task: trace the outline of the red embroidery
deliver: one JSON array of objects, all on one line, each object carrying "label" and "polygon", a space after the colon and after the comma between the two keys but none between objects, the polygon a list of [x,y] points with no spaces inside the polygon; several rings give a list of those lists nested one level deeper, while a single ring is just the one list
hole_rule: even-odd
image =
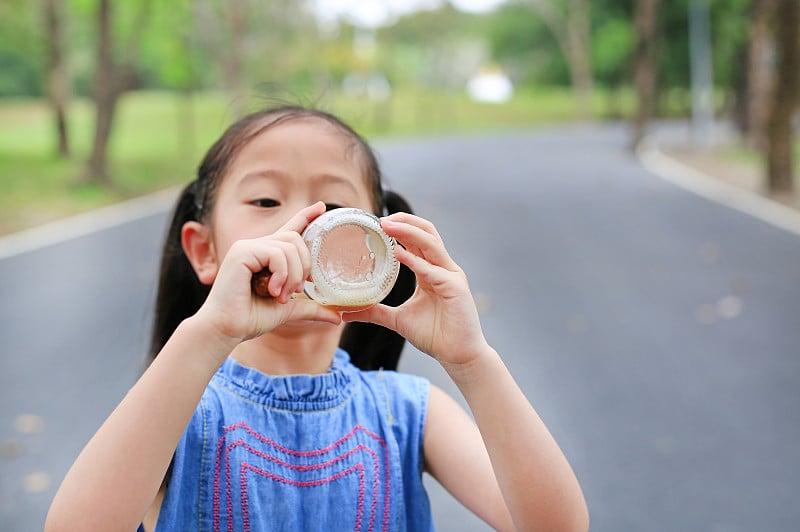
[{"label": "red embroidery", "polygon": [[[362,451],[372,456],[373,460],[373,493],[377,494],[379,487],[379,472],[380,466],[378,454],[365,445],[360,444],[347,452],[328,461],[309,465],[292,464],[281,460],[276,457],[257,450],[247,444],[242,440],[237,440],[225,447],[225,460],[226,478],[230,478],[230,451],[237,447],[242,447],[250,453],[287,468],[302,472],[322,469],[342,461],[355,454]],[[233,520],[231,485],[228,481],[226,493],[226,503],[229,522]],[[374,530],[374,522],[377,498],[373,496],[369,526],[369,530]],[[302,482],[296,483],[287,479],[285,483],[298,486],[307,484],[311,486],[322,484],[314,481],[308,483]],[[363,503],[364,494],[362,485],[359,500]],[[264,476],[275,479],[283,478],[269,474]],[[358,464],[363,474],[364,464]],[[233,525],[229,525],[230,530]]]},{"label": "red embroidery", "polygon": [[[360,425],[356,425],[349,433],[325,448],[307,451],[299,451],[287,448],[253,430],[245,422],[223,427],[225,433],[218,442],[215,469],[213,500],[213,526],[215,532],[219,532],[221,517],[220,513],[223,469],[223,461],[225,482],[227,529],[233,532],[233,513],[231,487],[231,467],[229,457],[232,450],[239,447],[252,454],[286,468],[301,472],[319,470],[337,463],[359,452],[365,452],[373,458],[373,474],[372,497],[368,530],[373,531],[377,507],[378,492],[380,488],[380,458],[376,452],[362,443],[350,450],[327,461],[308,465],[292,464],[266,452],[254,448],[241,439],[226,444],[226,439],[233,431],[241,429],[260,442],[286,455],[298,457],[314,457],[329,453],[345,443],[360,432],[372,439],[381,446],[384,456],[385,486],[383,495],[384,501],[382,530],[388,530],[390,502],[390,478],[388,446],[382,438]],[[359,482],[358,505],[356,520],[356,530],[360,529],[363,518],[363,505],[365,496],[364,483],[364,464],[357,464],[344,471],[328,477],[322,481],[294,481],[262,470],[243,462],[240,477],[242,496],[242,507],[245,529],[249,531],[249,517],[247,505],[245,474],[249,469],[265,477],[294,486],[305,487],[317,486],[342,477],[358,469],[359,473]]]},{"label": "red embroidery", "polygon": [[363,506],[365,494],[364,472],[364,468],[363,464],[355,464],[347,469],[326,478],[312,481],[294,481],[257,468],[245,462],[241,465],[240,479],[242,495],[243,527],[244,532],[250,532],[248,508],[247,481],[246,479],[247,471],[252,471],[258,474],[276,481],[299,487],[312,487],[317,486],[331,482],[357,471],[359,479],[359,494],[357,508],[355,530],[356,532],[360,530],[363,517]]}]

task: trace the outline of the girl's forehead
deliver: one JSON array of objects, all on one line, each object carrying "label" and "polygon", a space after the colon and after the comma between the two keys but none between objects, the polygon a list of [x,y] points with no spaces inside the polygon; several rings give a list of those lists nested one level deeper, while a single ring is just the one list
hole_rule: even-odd
[{"label": "girl's forehead", "polygon": [[358,148],[358,143],[349,133],[323,119],[314,117],[293,117],[283,121],[279,121],[256,130],[235,156],[225,176],[225,182],[240,182],[243,177],[255,173],[271,172],[288,176],[303,177],[328,175],[359,184],[355,187],[371,197],[370,186],[362,153]]},{"label": "girl's forehead", "polygon": [[346,132],[323,119],[314,117],[294,117],[283,121],[279,121],[257,130],[245,144],[242,151],[247,151],[248,147],[268,150],[272,147],[279,151],[288,147],[298,151],[324,151],[331,155],[348,159],[355,164],[358,159],[355,140]]}]

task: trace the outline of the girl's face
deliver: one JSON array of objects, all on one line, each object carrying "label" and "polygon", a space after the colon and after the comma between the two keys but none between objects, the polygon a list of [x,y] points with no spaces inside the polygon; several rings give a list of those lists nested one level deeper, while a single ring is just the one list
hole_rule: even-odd
[{"label": "girl's face", "polygon": [[266,129],[243,147],[230,166],[218,187],[209,229],[213,251],[219,264],[234,242],[241,239],[258,237],[274,233],[301,209],[321,200],[330,207],[355,207],[367,210],[372,210],[372,198],[353,142],[347,135],[321,119],[303,118],[290,120]]}]

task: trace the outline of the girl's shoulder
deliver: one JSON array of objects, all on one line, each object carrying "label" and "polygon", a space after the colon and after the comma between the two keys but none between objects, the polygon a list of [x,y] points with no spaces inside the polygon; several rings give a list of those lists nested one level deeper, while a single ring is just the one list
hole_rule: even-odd
[{"label": "girl's shoulder", "polygon": [[430,395],[430,383],[426,378],[394,371],[378,370],[376,371],[361,371],[362,381],[376,402],[378,407],[385,409],[385,415],[399,440],[416,439],[422,440]]},{"label": "girl's shoulder", "polygon": [[396,371],[379,369],[374,371],[361,371],[362,382],[368,387],[383,393],[390,402],[406,402],[426,407],[430,390],[430,383],[426,378]]}]

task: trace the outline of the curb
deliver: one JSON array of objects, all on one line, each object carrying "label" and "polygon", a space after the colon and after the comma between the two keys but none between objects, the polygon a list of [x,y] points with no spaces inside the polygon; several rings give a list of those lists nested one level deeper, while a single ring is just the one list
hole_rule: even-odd
[{"label": "curb", "polygon": [[800,236],[800,212],[773,200],[721,181],[705,173],[684,164],[666,155],[655,144],[644,142],[636,151],[636,157],[645,169],[668,182],[704,198],[751,216],[783,230]]},{"label": "curb", "polygon": [[182,187],[174,187],[151,194],[101,208],[0,237],[0,260],[40,249],[45,247],[107,229],[164,212],[173,206]]}]

